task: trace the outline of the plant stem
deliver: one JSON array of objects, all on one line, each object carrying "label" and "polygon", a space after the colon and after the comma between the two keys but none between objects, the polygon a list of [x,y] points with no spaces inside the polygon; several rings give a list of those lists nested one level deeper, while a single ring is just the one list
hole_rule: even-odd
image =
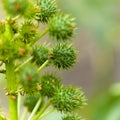
[{"label": "plant stem", "polygon": [[26,120],[27,112],[28,112],[27,108],[25,108],[22,115],[20,120]]},{"label": "plant stem", "polygon": [[1,112],[0,115],[0,120],[7,120],[7,119],[4,115],[3,116]]},{"label": "plant stem", "polygon": [[37,111],[40,105],[42,100],[41,97],[40,98],[37,103],[32,112],[29,118],[28,119],[28,120],[32,120],[33,117]]},{"label": "plant stem", "polygon": [[49,60],[47,60],[38,68],[38,72],[40,72],[49,62]]},{"label": "plant stem", "polygon": [[20,116],[20,112],[21,100],[21,96],[19,92],[18,94],[18,104],[17,102],[18,108],[18,119]]},{"label": "plant stem", "polygon": [[42,118],[48,115],[54,111],[56,109],[54,108],[51,109],[43,114],[42,114],[40,118]]},{"label": "plant stem", "polygon": [[[9,61],[7,62],[6,63],[6,72],[7,82],[7,86],[8,90],[12,91],[14,94],[17,89],[15,76],[14,71],[14,65],[13,61]],[[17,104],[17,95],[13,96],[15,97],[13,99],[11,95],[9,95],[8,98],[9,110],[10,120],[18,120]]]},{"label": "plant stem", "polygon": [[50,105],[52,101],[50,100],[49,100],[46,105],[42,108],[34,118],[33,120],[38,120],[43,113]]},{"label": "plant stem", "polygon": [[13,21],[17,20],[22,16],[19,15],[13,18],[12,19]]},{"label": "plant stem", "polygon": [[19,66],[15,69],[15,73],[16,72],[22,67],[33,59],[33,56],[32,56],[29,58]]},{"label": "plant stem", "polygon": [[33,45],[46,34],[49,30],[49,28],[46,28],[42,33],[37,36],[35,40],[30,43],[30,46]]}]

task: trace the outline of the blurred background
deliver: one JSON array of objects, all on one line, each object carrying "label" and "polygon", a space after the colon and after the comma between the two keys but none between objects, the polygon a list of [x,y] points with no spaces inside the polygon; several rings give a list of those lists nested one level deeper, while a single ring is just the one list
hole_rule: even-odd
[{"label": "blurred background", "polygon": [[65,72],[63,75],[65,78],[65,83],[70,83],[76,86],[80,86],[84,90],[88,100],[88,105],[83,108],[84,109],[79,111],[79,113],[87,120],[120,120],[120,63],[119,65],[120,57],[120,0],[67,0],[63,1],[63,2],[59,0],[59,3],[62,9],[67,13],[69,13],[76,18],[77,23],[76,38],[72,40],[75,45],[75,46],[79,51],[78,58],[78,62],[74,68],[73,70]]},{"label": "blurred background", "polygon": [[[80,115],[87,120],[120,120],[120,63],[119,65],[120,57],[120,0],[66,0],[62,1],[58,0],[57,1],[60,7],[60,9],[76,18],[76,22],[77,22],[76,26],[77,28],[75,33],[75,37],[72,41],[74,45],[78,51],[78,61],[74,68],[68,71],[60,72],[60,74],[64,80],[64,84],[71,84],[78,87],[81,87],[87,97],[88,101],[86,102],[89,104],[79,111]],[[3,76],[0,75],[0,98],[3,96],[1,90],[1,84],[3,87]],[[1,10],[1,3],[0,5],[0,20],[5,15]],[[1,104],[5,104],[5,101],[0,101]]]}]

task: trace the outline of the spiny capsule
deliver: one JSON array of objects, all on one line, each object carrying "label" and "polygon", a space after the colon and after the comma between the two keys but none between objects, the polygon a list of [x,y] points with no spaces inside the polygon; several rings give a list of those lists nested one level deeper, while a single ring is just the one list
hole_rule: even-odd
[{"label": "spiny capsule", "polygon": [[51,56],[53,57],[51,57],[53,65],[58,68],[61,69],[68,69],[72,67],[76,61],[76,53],[74,49],[71,45],[63,44],[59,44],[54,47],[56,48],[53,48],[52,55]]},{"label": "spiny capsule", "polygon": [[38,65],[40,66],[41,65],[47,60],[49,55],[49,51],[46,46],[42,45],[37,45],[39,46],[35,46],[33,49],[33,54],[32,52],[33,57],[33,61]]},{"label": "spiny capsule", "polygon": [[44,23],[48,23],[49,19],[56,13],[57,9],[55,0],[40,0],[38,3],[39,9],[37,9],[38,11],[36,15],[36,19],[40,22]]},{"label": "spiny capsule", "polygon": [[80,89],[76,88],[71,87],[73,86],[69,86],[67,87],[62,87],[56,91],[54,96],[53,97],[53,103],[54,109],[55,107],[58,111],[65,112],[70,112],[75,110],[79,108],[84,106],[85,104],[85,97],[83,93]]},{"label": "spiny capsule", "polygon": [[72,18],[68,15],[59,14],[58,16],[58,14],[54,16],[50,21],[49,30],[49,34],[50,36],[58,41],[65,41],[70,40],[70,39],[73,35],[75,26],[74,19],[75,18]]},{"label": "spiny capsule", "polygon": [[42,87],[41,91],[40,91],[42,95],[49,97],[53,97],[57,89],[59,89],[61,86],[61,79],[57,76],[54,74],[48,73],[44,75],[41,77],[41,87]]}]

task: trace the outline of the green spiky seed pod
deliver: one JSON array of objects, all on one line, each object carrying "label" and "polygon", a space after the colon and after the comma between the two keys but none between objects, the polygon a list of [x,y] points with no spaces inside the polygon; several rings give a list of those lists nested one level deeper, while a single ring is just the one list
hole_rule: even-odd
[{"label": "green spiky seed pod", "polygon": [[21,27],[20,32],[20,33],[22,37],[22,41],[27,44],[34,40],[36,36],[37,33],[37,29],[33,22],[29,21],[25,21]]},{"label": "green spiky seed pod", "polygon": [[53,74],[48,73],[48,74],[43,75],[41,78],[41,91],[40,91],[42,95],[49,97],[49,98],[54,96],[55,93],[57,89],[59,89],[61,86],[61,79],[55,75]]},{"label": "green spiky seed pod", "polygon": [[7,13],[13,16],[20,14],[20,15],[24,15],[25,11],[26,13],[27,8],[29,5],[29,1],[27,0],[3,0],[3,2],[5,9]]},{"label": "green spiky seed pod", "polygon": [[61,119],[64,120],[84,120],[82,118],[77,115],[74,115],[70,114],[65,116]]},{"label": "green spiky seed pod", "polygon": [[83,106],[84,105],[86,100],[85,101],[85,97],[83,93],[80,89],[71,87],[71,86],[67,87],[61,87],[61,89],[58,89],[53,97],[53,103],[54,109],[55,107],[58,111],[65,112],[70,112],[75,110]]},{"label": "green spiky seed pod", "polygon": [[73,47],[71,46],[73,45],[62,44],[58,44],[54,49],[53,47],[53,52],[51,56],[54,66],[60,69],[68,69],[72,67],[76,61],[76,53]]},{"label": "green spiky seed pod", "polygon": [[73,36],[75,24],[74,21],[75,20],[68,15],[58,14],[60,15],[56,15],[51,19],[49,27],[49,35],[53,38],[57,39],[59,41],[64,41],[68,40]]},{"label": "green spiky seed pod", "polygon": [[24,91],[28,94],[30,93],[31,94],[35,92],[36,94],[36,91],[39,91],[38,86],[40,82],[39,81],[39,73],[38,75],[37,70],[34,66],[30,65],[27,65],[23,68],[21,68],[20,73],[18,75],[18,80],[22,87]]},{"label": "green spiky seed pod", "polygon": [[[26,106],[27,107],[29,112],[33,112],[32,111],[34,108],[39,99],[40,99],[41,95],[39,94],[31,96],[25,96],[24,101],[24,106]],[[39,107],[40,109],[41,104]],[[42,98],[41,97],[41,99],[42,99]],[[41,101],[41,103],[42,103],[42,102]]]},{"label": "green spiky seed pod", "polygon": [[47,60],[49,55],[49,50],[44,46],[46,45],[37,45],[39,46],[35,46],[33,49],[33,54],[32,52],[33,57],[33,61],[38,65],[40,66]]},{"label": "green spiky seed pod", "polygon": [[48,23],[49,19],[56,13],[57,9],[55,0],[39,0],[38,4],[39,8],[37,14],[36,15],[36,19],[40,22],[44,23]]}]

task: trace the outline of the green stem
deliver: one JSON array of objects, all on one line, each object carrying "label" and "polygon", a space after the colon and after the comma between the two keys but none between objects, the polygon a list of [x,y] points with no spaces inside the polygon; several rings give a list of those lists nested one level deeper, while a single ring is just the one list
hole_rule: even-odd
[{"label": "green stem", "polygon": [[11,19],[14,21],[18,20],[21,16],[19,15],[13,18]]},{"label": "green stem", "polygon": [[[6,72],[7,82],[7,86],[8,90],[12,91],[14,94],[17,89],[15,76],[14,71],[14,65],[13,61],[9,61],[7,62],[6,63]],[[17,104],[17,96],[16,94],[15,98],[11,98],[13,97],[10,95],[8,97],[9,110],[10,120],[18,120]]]},{"label": "green stem", "polygon": [[40,105],[42,100],[41,97],[40,98],[37,103],[32,112],[29,118],[28,119],[28,120],[32,120],[33,117],[37,111]]},{"label": "green stem", "polygon": [[37,36],[35,40],[30,43],[30,46],[34,44],[44,36],[49,30],[49,28],[46,28],[42,33]]},{"label": "green stem", "polygon": [[54,108],[51,109],[43,114],[42,114],[40,118],[41,118],[45,117],[51,113],[56,109]]},{"label": "green stem", "polygon": [[21,100],[21,96],[19,92],[18,94],[18,104],[17,102],[18,108],[18,119],[20,116],[20,112]]},{"label": "green stem", "polygon": [[26,120],[26,117],[28,112],[27,108],[25,108],[22,115],[20,120]]},{"label": "green stem", "polygon": [[43,113],[50,105],[52,101],[50,100],[49,100],[46,105],[42,108],[34,118],[33,120],[38,120]]},{"label": "green stem", "polygon": [[32,60],[33,58],[33,56],[32,56],[29,58],[19,66],[15,69],[15,73],[16,72],[26,64]]},{"label": "green stem", "polygon": [[0,120],[9,120],[7,118],[0,113]]},{"label": "green stem", "polygon": [[47,60],[38,68],[38,72],[40,72],[49,62],[49,60]]}]

